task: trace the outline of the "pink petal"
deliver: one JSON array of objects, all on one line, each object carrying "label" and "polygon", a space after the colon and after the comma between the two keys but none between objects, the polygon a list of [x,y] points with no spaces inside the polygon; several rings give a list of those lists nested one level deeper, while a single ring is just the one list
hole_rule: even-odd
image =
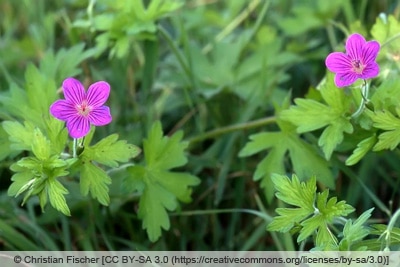
[{"label": "pink petal", "polygon": [[109,96],[110,92],[110,86],[107,82],[101,81],[100,81],[93,84],[88,88],[87,97],[88,105],[95,107],[99,107],[103,105],[107,100]]},{"label": "pink petal", "polygon": [[354,73],[348,72],[350,73],[340,73],[336,74],[334,81],[337,87],[345,87],[350,85],[356,81],[359,77]]},{"label": "pink petal", "polygon": [[360,78],[365,79],[373,78],[377,76],[378,76],[379,72],[379,65],[375,62],[370,62],[365,68],[363,71],[362,76],[361,74]]},{"label": "pink petal", "polygon": [[63,88],[64,95],[66,100],[71,102],[76,105],[81,104],[82,102],[85,98],[85,91],[84,87],[81,82],[73,78],[68,78],[66,79],[65,79],[62,86]]},{"label": "pink petal", "polygon": [[380,44],[376,41],[368,41],[364,46],[362,50],[362,57],[364,64],[369,64],[367,63],[371,62],[375,61],[377,56],[380,49]]},{"label": "pink petal", "polygon": [[71,117],[75,116],[77,112],[74,107],[73,104],[65,100],[57,100],[51,105],[49,110],[52,115],[56,118],[60,120],[66,121],[67,120]]},{"label": "pink petal", "polygon": [[350,35],[346,42],[346,52],[350,57],[352,59],[361,59],[362,57],[362,49],[364,46],[366,42],[363,36],[359,34],[355,33],[355,34]]},{"label": "pink petal", "polygon": [[325,63],[328,69],[332,72],[337,73],[342,73],[349,72],[353,69],[352,68],[351,60],[348,55],[345,54],[340,52],[334,52],[330,54],[327,56]]},{"label": "pink petal", "polygon": [[96,126],[102,126],[108,124],[112,121],[112,116],[111,116],[109,107],[105,106],[101,106],[103,107],[96,108],[91,111],[88,117],[90,123]]},{"label": "pink petal", "polygon": [[76,138],[80,138],[88,134],[90,130],[90,124],[88,119],[82,116],[77,115],[73,117],[72,117],[68,120],[66,125],[69,133],[71,137]]}]

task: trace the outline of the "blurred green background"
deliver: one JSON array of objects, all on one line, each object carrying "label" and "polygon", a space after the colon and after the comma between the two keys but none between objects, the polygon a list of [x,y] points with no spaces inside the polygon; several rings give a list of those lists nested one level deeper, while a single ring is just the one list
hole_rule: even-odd
[{"label": "blurred green background", "polygon": [[[193,189],[193,202],[180,207],[178,211],[171,214],[171,226],[156,243],[150,242],[137,216],[138,194],[125,195],[120,190],[123,173],[110,171],[113,182],[110,188],[111,203],[109,207],[102,206],[92,199],[80,197],[76,184],[67,184],[71,194],[66,197],[73,215],[68,218],[49,207],[42,214],[36,198],[32,198],[24,207],[20,207],[21,199],[6,196],[12,174],[9,168],[17,156],[9,152],[6,132],[0,127],[0,249],[7,250],[277,250],[292,250],[298,248],[290,236],[266,232],[267,219],[259,214],[249,214],[250,209],[272,216],[277,205],[276,201],[267,198],[259,182],[252,179],[255,167],[262,157],[238,158],[238,153],[252,133],[276,129],[273,119],[257,124],[257,120],[272,117],[287,96],[302,97],[323,78],[326,72],[324,60],[331,51],[343,49],[343,41],[348,33],[358,32],[370,39],[369,31],[381,14],[391,14],[399,20],[399,1],[381,0],[328,0],[192,0],[188,1],[126,0],[0,0],[0,96],[7,95],[12,82],[24,87],[25,68],[31,63],[39,67],[40,72],[59,86],[66,77],[75,76],[86,84],[99,80],[106,80],[113,88],[108,102],[114,119],[111,125],[97,129],[97,138],[116,132],[131,143],[140,146],[152,123],[160,119],[165,133],[170,134],[182,129],[189,144],[189,164],[181,169],[199,177],[202,183]],[[352,178],[358,177],[385,203],[398,203],[398,181],[392,178],[400,171],[399,156],[397,151],[378,155],[368,155],[362,163],[343,172],[333,168],[337,181],[335,195],[363,211],[374,205]],[[373,215],[379,222],[386,222],[378,208]],[[0,120],[11,119],[0,105]]]}]

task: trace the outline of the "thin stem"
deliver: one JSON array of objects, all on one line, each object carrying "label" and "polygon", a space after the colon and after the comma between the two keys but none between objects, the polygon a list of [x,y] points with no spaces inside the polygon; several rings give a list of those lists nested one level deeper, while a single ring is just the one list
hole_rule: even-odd
[{"label": "thin stem", "polygon": [[369,101],[368,98],[369,90],[369,86],[366,81],[367,80],[363,80],[364,82],[362,86],[361,87],[361,95],[362,97],[361,102],[357,110],[351,116],[352,118],[356,118],[361,115],[362,111],[363,112],[366,105]]},{"label": "thin stem", "polygon": [[391,213],[388,207],[379,199],[363,181],[353,172],[353,170],[338,160],[334,160],[334,161],[339,167],[341,171],[346,174],[349,178],[354,180],[357,181],[365,192],[371,199],[380,210],[385,213],[390,217]]},{"label": "thin stem", "polygon": [[335,50],[337,45],[337,40],[335,36],[334,31],[332,24],[328,24],[326,28],[327,33],[330,44],[332,49]]},{"label": "thin stem", "polygon": [[192,144],[195,143],[205,140],[205,139],[214,138],[221,135],[236,131],[243,130],[260,127],[263,126],[277,122],[276,121],[276,117],[274,116],[270,116],[272,117],[268,117],[261,119],[253,121],[237,124],[224,127],[204,133],[189,139],[188,141]]},{"label": "thin stem", "polygon": [[400,33],[399,33],[395,35],[386,40],[381,46],[381,48],[382,48],[387,45],[391,42],[399,38],[400,38]]},{"label": "thin stem", "polygon": [[252,214],[257,216],[263,219],[268,223],[270,223],[273,219],[272,217],[266,214],[259,211],[248,209],[216,209],[212,210],[203,210],[187,211],[176,213],[172,213],[171,216],[183,216],[204,215],[212,214],[229,213],[234,213],[238,212]]},{"label": "thin stem", "polygon": [[73,139],[73,158],[76,158],[77,156],[77,143],[78,139],[74,138]]},{"label": "thin stem", "polygon": [[[261,2],[260,0],[253,0],[253,1],[249,3],[248,7],[244,10],[223,29],[214,39],[215,42],[219,42],[225,38],[227,36],[247,18],[256,8]],[[206,54],[211,51],[213,47],[213,43],[208,43],[202,50],[202,54]]]},{"label": "thin stem", "polygon": [[390,220],[386,230],[385,231],[382,235],[382,236],[385,235],[386,245],[385,250],[389,250],[390,242],[390,235],[394,227],[396,222],[400,217],[400,209],[398,209],[395,213]]}]

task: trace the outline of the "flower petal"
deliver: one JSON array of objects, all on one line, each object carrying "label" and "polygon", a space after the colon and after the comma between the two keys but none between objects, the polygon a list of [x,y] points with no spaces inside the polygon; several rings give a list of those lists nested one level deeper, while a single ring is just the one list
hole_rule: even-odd
[{"label": "flower petal", "polygon": [[376,58],[380,49],[380,44],[376,41],[369,41],[364,45],[362,53],[362,57],[364,64],[367,64],[376,60]]},{"label": "flower petal", "polygon": [[340,73],[336,74],[334,81],[337,87],[345,87],[350,85],[356,81],[359,77],[356,74],[352,73]]},{"label": "flower petal", "polygon": [[375,62],[370,62],[365,68],[363,71],[362,76],[361,74],[360,78],[365,79],[373,78],[377,76],[378,76],[379,72],[379,65]]},{"label": "flower petal", "polygon": [[351,60],[348,55],[345,54],[340,52],[334,52],[330,54],[327,56],[325,63],[327,67],[331,72],[338,73],[345,73],[350,72],[352,71],[352,67]]},{"label": "flower petal", "polygon": [[77,112],[72,103],[68,101],[64,100],[57,100],[51,105],[49,110],[52,115],[57,119],[65,121],[74,116],[78,113]]},{"label": "flower petal", "polygon": [[69,133],[71,137],[75,138],[79,138],[83,137],[89,133],[90,129],[90,124],[88,119],[82,116],[77,115],[77,116],[72,117],[68,120],[66,125]]},{"label": "flower petal", "polygon": [[366,42],[363,36],[359,34],[355,33],[355,34],[350,35],[346,42],[346,53],[349,55],[351,59],[361,59],[363,51],[362,50]]},{"label": "flower petal", "polygon": [[82,102],[85,98],[85,91],[84,87],[81,82],[73,78],[68,78],[63,81],[63,86],[62,84],[64,95],[66,100],[71,102],[76,105],[78,105],[82,103]]},{"label": "flower petal", "polygon": [[87,97],[88,105],[95,107],[99,107],[103,105],[107,100],[109,96],[110,92],[110,86],[107,82],[103,81],[99,81],[99,82],[94,83],[88,88]]},{"label": "flower petal", "polygon": [[95,125],[96,126],[102,126],[108,124],[112,121],[112,117],[110,113],[110,110],[108,106],[101,106],[103,107],[96,108],[91,111],[88,117],[91,124]]}]

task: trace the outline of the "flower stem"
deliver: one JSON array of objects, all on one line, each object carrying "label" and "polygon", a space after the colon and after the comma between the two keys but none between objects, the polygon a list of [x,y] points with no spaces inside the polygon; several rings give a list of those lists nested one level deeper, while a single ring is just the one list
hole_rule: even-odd
[{"label": "flower stem", "polygon": [[363,111],[367,103],[369,102],[368,98],[369,88],[369,84],[365,81],[367,80],[363,80],[364,82],[362,86],[361,87],[361,95],[362,97],[361,102],[357,110],[350,116],[353,118],[357,118]]},{"label": "flower stem", "polygon": [[77,156],[77,143],[78,139],[74,138],[73,139],[73,158],[76,158]]}]

